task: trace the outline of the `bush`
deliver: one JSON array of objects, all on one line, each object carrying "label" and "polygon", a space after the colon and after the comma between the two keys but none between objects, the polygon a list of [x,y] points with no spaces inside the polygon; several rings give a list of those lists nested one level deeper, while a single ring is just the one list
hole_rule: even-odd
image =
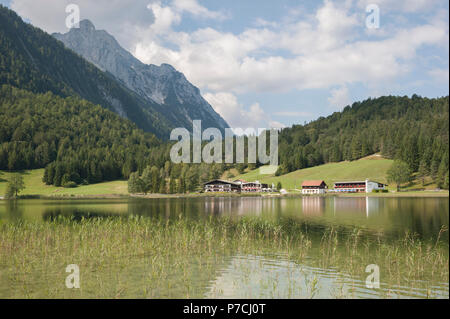
[{"label": "bush", "polygon": [[372,193],[379,193],[380,190],[378,189],[374,189],[373,188]]},{"label": "bush", "polygon": [[67,181],[69,182],[65,182],[62,186],[65,188],[73,188],[77,187],[77,184],[76,183],[72,181]]}]

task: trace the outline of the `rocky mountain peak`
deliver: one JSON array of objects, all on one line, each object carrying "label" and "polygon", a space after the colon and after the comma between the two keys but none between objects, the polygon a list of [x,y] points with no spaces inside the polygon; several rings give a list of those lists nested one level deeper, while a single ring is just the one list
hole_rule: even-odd
[{"label": "rocky mountain peak", "polygon": [[81,21],[80,20],[79,27],[80,31],[85,32],[92,32],[96,30],[94,24],[90,21],[91,20],[85,19]]},{"label": "rocky mountain peak", "polygon": [[112,74],[122,83],[145,99],[160,106],[161,112],[177,127],[183,127],[192,128],[192,120],[197,119],[202,120],[207,127],[215,127],[222,130],[229,126],[223,119],[200,94],[200,90],[189,82],[184,75],[169,64],[164,63],[159,66],[151,64],[144,64],[121,46],[112,35],[102,30],[96,30],[92,22],[88,20],[82,20],[79,29],[72,28],[67,34],[52,34],[55,38],[61,41],[68,47],[101,69]]}]

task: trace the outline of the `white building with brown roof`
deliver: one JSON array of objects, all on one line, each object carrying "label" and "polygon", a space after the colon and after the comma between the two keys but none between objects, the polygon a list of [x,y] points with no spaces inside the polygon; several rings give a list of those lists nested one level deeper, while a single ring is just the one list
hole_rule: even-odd
[{"label": "white building with brown roof", "polygon": [[322,180],[307,180],[302,182],[302,194],[324,194],[326,191],[327,187],[326,183]]}]

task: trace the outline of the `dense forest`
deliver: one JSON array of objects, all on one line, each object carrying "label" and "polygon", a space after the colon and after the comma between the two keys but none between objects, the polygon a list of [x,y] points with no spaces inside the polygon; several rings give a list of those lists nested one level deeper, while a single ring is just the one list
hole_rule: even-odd
[{"label": "dense forest", "polygon": [[127,177],[138,168],[136,163],[140,162],[148,164],[155,163],[162,160],[163,153],[155,150],[167,148],[152,134],[146,133],[139,129],[131,122],[108,110],[76,97],[62,98],[51,93],[37,94],[3,85],[0,91],[0,169],[7,170],[14,170],[48,167],[49,172],[57,171],[58,174],[49,174],[49,184],[61,185],[61,179],[66,172],[74,182],[80,182],[85,179],[90,183]]},{"label": "dense forest", "polygon": [[158,105],[154,105],[143,99],[116,80],[111,74],[103,72],[95,66],[64,46],[64,44],[45,32],[26,23],[13,11],[0,5],[0,84],[7,84],[36,93],[45,93],[49,91],[61,97],[78,96],[116,112],[133,121],[139,127],[160,137],[167,138],[173,125],[159,110]]},{"label": "dense forest", "polygon": [[280,132],[279,145],[280,166],[277,174],[284,174],[298,169],[315,166],[330,162],[337,162],[345,160],[355,160],[380,151],[385,158],[399,159],[407,163],[412,171],[422,176],[431,176],[439,186],[443,187],[446,179],[448,184],[449,156],[449,96],[435,99],[424,98],[414,95],[410,98],[389,96],[365,100],[346,107],[342,112],[337,112],[325,118],[321,118],[305,125],[295,125],[291,128],[284,129]]},{"label": "dense forest", "polygon": [[45,167],[44,182],[58,186],[66,186],[129,178],[132,172],[144,173],[147,167],[152,171],[152,186],[150,191],[158,191],[164,187],[165,179],[170,178],[175,185],[167,185],[167,192],[171,186],[174,191],[192,191],[203,181],[220,176],[225,169],[224,164],[171,164],[169,155],[171,144],[162,142],[152,134],[144,132],[131,122],[108,110],[76,97],[62,98],[51,93],[37,94],[15,88],[4,84],[0,90],[0,170],[18,170]]}]

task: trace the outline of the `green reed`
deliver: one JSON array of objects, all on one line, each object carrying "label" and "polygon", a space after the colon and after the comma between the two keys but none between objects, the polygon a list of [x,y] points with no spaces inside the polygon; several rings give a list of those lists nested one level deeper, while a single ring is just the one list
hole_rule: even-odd
[{"label": "green reed", "polygon": [[[382,236],[367,236],[358,228],[344,232],[337,228],[331,227],[313,234],[294,221],[271,221],[254,218],[211,218],[204,220],[194,220],[181,217],[172,220],[132,216],[130,217],[86,218],[77,221],[67,217],[58,217],[48,222],[35,222],[21,221],[0,225],[0,297],[9,298],[202,298],[211,282],[228,262],[228,258],[237,254],[261,256],[274,254],[288,260],[300,269],[303,264],[326,269],[332,267],[343,273],[363,280],[366,276],[365,267],[369,264],[378,264],[382,272],[381,280],[386,287],[398,285],[427,289],[434,283],[448,282],[448,241],[443,240],[447,230],[442,230],[435,241],[421,241],[413,234],[406,234],[403,238],[388,241]],[[297,277],[291,279],[285,297],[315,297],[321,283],[315,278],[308,279],[306,292],[296,282]],[[66,269],[67,264],[78,264],[81,272],[81,289],[69,289],[65,287]],[[260,284],[276,298],[280,290],[278,279],[267,282]],[[236,285],[251,279],[252,270],[245,267],[245,262],[240,265],[242,277],[237,279]],[[353,297],[341,288],[331,294],[332,297]],[[380,292],[381,297],[389,297],[386,289]],[[259,297],[257,292],[247,297]]]}]

